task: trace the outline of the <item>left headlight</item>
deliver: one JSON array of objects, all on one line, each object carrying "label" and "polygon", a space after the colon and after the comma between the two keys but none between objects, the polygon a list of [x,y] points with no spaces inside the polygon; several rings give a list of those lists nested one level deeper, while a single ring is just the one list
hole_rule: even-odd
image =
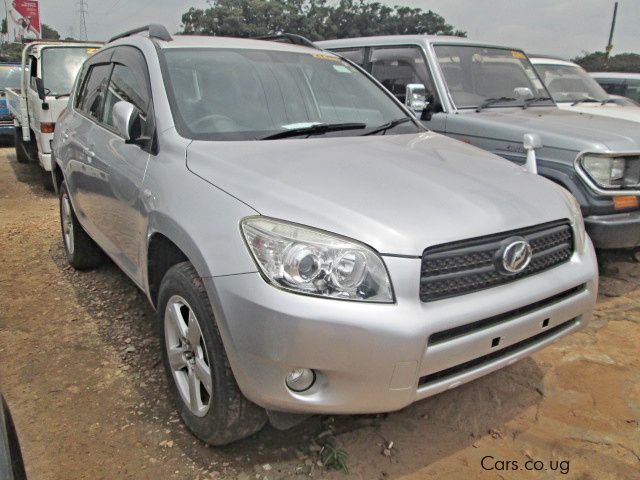
[{"label": "left headlight", "polygon": [[583,216],[581,210],[581,208],[576,198],[566,189],[558,184],[558,187],[564,198],[566,203],[570,210],[572,215],[571,222],[574,233],[575,243],[575,249],[579,252],[583,251],[586,241],[586,233]]},{"label": "left headlight", "polygon": [[637,189],[640,185],[640,157],[634,156],[611,156],[591,154],[586,154],[580,158],[580,165],[590,178],[600,187],[608,189]]},{"label": "left headlight", "polygon": [[241,230],[251,253],[265,278],[275,286],[288,290],[311,295],[340,299],[374,302],[393,303],[394,299],[390,280],[384,264],[379,255],[369,247],[358,242],[307,227],[265,217],[248,217],[241,222]]}]

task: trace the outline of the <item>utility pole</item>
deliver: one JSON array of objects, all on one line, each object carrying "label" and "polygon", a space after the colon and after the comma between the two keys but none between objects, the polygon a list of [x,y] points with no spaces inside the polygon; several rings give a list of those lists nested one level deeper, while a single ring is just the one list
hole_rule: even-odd
[{"label": "utility pole", "polygon": [[613,47],[612,43],[614,32],[617,14],[618,6],[618,2],[616,1],[614,6],[614,10],[613,15],[610,31],[608,42],[605,51],[605,62],[609,63],[608,62],[610,53]]},{"label": "utility pole", "polygon": [[84,40],[85,41],[88,39],[87,34],[86,20],[86,16],[88,12],[88,7],[87,0],[77,0],[77,12],[79,16],[79,40]]}]

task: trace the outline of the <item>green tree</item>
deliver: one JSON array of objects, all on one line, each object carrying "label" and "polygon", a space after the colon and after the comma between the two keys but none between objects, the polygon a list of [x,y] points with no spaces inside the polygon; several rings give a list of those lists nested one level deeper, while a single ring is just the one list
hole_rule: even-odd
[{"label": "green tree", "polygon": [[313,40],[378,35],[411,34],[434,34],[466,36],[466,32],[461,31],[446,23],[443,17],[431,11],[401,6],[390,7],[377,2],[369,2],[365,0],[340,0],[336,3],[325,0],[218,0],[206,9],[191,8],[182,15],[183,33],[190,34],[249,37],[285,32],[303,35]]},{"label": "green tree", "polygon": [[42,34],[42,39],[51,40],[59,40],[60,38],[60,34],[53,28],[46,24],[42,24],[41,26]]},{"label": "green tree", "polygon": [[640,55],[633,53],[624,53],[609,57],[607,61],[605,52],[597,52],[589,53],[585,52],[581,55],[572,60],[580,65],[588,71],[602,71],[631,72],[640,73]]},{"label": "green tree", "polygon": [[0,62],[15,63],[21,63],[22,44],[18,43],[5,43],[0,46]]}]

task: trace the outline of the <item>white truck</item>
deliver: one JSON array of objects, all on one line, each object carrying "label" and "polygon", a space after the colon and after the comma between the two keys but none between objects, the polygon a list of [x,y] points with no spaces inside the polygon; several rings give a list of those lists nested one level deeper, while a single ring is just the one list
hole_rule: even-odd
[{"label": "white truck", "polygon": [[85,60],[103,45],[98,43],[37,41],[25,45],[22,54],[22,76],[19,88],[7,88],[6,96],[9,109],[14,118],[16,156],[19,163],[38,162],[43,170],[43,180],[47,188],[52,188],[51,177],[51,146],[56,120],[66,106],[77,74]]}]

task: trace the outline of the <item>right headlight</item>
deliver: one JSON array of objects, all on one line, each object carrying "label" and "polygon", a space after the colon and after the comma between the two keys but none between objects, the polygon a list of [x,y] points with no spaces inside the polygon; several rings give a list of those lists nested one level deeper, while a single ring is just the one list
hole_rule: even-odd
[{"label": "right headlight", "polygon": [[391,284],[386,268],[380,256],[366,245],[335,235],[308,227],[270,218],[257,216],[245,218],[241,223],[241,230],[251,253],[266,280],[280,288],[304,294],[337,299],[390,303],[394,301]]},{"label": "right headlight", "polygon": [[636,156],[615,156],[591,154],[585,154],[580,159],[580,166],[584,171],[597,186],[606,189],[638,189],[640,186],[640,157]]}]

